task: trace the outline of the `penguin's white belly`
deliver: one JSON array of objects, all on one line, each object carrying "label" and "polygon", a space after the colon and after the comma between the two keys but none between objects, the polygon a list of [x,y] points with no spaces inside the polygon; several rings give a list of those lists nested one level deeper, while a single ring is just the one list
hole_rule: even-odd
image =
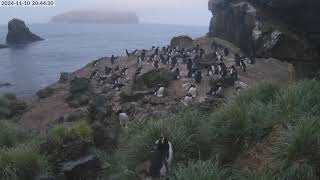
[{"label": "penguin's white belly", "polygon": [[127,114],[125,113],[120,113],[119,115],[120,125],[123,126],[127,124],[128,124],[129,120],[129,118]]},{"label": "penguin's white belly", "polygon": [[182,101],[182,103],[186,106],[190,105],[191,104],[193,99],[191,98],[193,97],[186,96]]},{"label": "penguin's white belly", "polygon": [[191,94],[191,95],[194,99],[197,95],[197,89],[195,88],[190,88],[188,93]]},{"label": "penguin's white belly", "polygon": [[165,91],[164,87],[160,87],[159,90],[158,90],[156,95],[158,96],[156,97],[163,97],[164,95],[164,89]]},{"label": "penguin's white belly", "polygon": [[[169,167],[170,168],[173,157],[173,151],[172,146],[170,142],[168,142],[169,144],[169,155],[167,159],[167,160]],[[166,169],[164,163],[160,171],[160,175],[162,176],[166,176]]]}]

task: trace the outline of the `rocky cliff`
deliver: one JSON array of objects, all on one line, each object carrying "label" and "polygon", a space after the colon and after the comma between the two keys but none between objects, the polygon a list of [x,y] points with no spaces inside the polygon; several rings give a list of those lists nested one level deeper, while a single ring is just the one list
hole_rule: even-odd
[{"label": "rocky cliff", "polygon": [[209,0],[209,10],[212,11],[213,16],[211,21],[209,34],[213,36],[217,36],[227,40],[238,46],[248,54],[252,53],[262,57],[271,57],[289,61],[302,62],[320,62],[319,56],[320,38],[320,13],[318,10],[320,7],[320,2],[315,0],[228,0]]}]

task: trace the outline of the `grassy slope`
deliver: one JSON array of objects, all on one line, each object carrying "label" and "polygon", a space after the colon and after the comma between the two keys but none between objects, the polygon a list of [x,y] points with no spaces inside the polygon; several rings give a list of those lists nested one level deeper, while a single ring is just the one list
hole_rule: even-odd
[{"label": "grassy slope", "polygon": [[[104,176],[127,178],[133,174],[135,166],[146,160],[154,142],[162,133],[168,136],[173,145],[175,154],[173,167],[174,173],[172,180],[200,180],[229,179],[273,179],[308,180],[319,179],[320,147],[320,83],[316,81],[306,80],[287,85],[280,85],[269,82],[261,83],[256,87],[230,99],[217,110],[208,114],[203,114],[190,110],[156,120],[151,120],[145,125],[130,128],[121,143],[119,150],[107,158],[108,167]],[[258,172],[251,172],[235,168],[235,162],[241,153],[249,151],[251,147],[264,142],[274,135],[273,142],[269,144],[271,160],[261,164]],[[214,173],[209,173],[208,169],[214,169]]]}]

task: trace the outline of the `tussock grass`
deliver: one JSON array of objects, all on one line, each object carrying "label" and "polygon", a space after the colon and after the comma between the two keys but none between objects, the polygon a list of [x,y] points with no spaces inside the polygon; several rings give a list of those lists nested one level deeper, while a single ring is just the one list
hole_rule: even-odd
[{"label": "tussock grass", "polygon": [[31,145],[25,144],[20,144],[20,145],[10,148],[1,148],[0,151],[0,176],[4,179],[10,179],[14,180],[23,179],[27,179],[25,180],[31,179],[40,171],[41,167],[42,157],[38,153],[37,149]]},{"label": "tussock grass", "polygon": [[320,123],[318,117],[312,118],[306,118],[299,120],[295,126],[289,126],[287,131],[283,132],[283,135],[280,141],[275,145],[273,154],[274,160],[274,165],[279,171],[277,172],[281,179],[300,180],[300,179],[313,180],[319,179],[320,166]]},{"label": "tussock grass", "polygon": [[91,140],[93,131],[88,122],[84,120],[79,120],[81,121],[74,122],[68,125],[62,124],[58,125],[51,130],[50,135],[52,136],[50,136],[55,144],[60,145],[67,140],[74,139]]},{"label": "tussock grass", "polygon": [[218,165],[210,161],[197,161],[195,162],[191,162],[186,165],[179,165],[177,169],[175,171],[173,177],[170,178],[170,180],[226,180],[228,175],[228,170],[222,168]]}]

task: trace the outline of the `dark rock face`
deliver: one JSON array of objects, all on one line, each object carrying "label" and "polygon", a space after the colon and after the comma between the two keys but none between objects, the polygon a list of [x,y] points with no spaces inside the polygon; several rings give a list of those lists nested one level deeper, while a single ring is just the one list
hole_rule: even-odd
[{"label": "dark rock face", "polygon": [[61,72],[60,75],[59,82],[62,83],[66,83],[69,79],[69,73],[65,72]]},{"label": "dark rock face", "polygon": [[39,90],[36,94],[40,99],[48,98],[49,97],[54,93],[54,89],[49,87],[47,87],[47,88]]},{"label": "dark rock face", "polygon": [[43,39],[36,35],[32,33],[23,21],[18,19],[12,19],[8,24],[8,32],[6,40],[8,44],[21,44],[33,42],[38,41],[44,40]]},{"label": "dark rock face", "polygon": [[100,171],[101,166],[100,162],[97,157],[93,156],[94,155],[90,155],[88,156],[87,156],[77,160],[68,162],[63,164],[62,169],[62,173],[63,171],[67,179],[67,180],[71,180],[88,179],[86,178],[94,179],[98,174],[99,169]]},{"label": "dark rock face", "polygon": [[[252,1],[253,3],[246,1],[222,0],[209,0],[209,8],[212,12],[213,16],[210,27],[210,35],[217,36],[227,40],[238,46],[248,54],[252,53],[262,57],[271,57],[285,60],[304,61],[313,61],[319,59],[318,43],[314,38],[310,38],[312,34],[316,36],[320,32],[320,28],[314,27],[309,29],[309,26],[318,26],[320,23],[315,23],[320,21],[318,10],[319,9],[318,2],[313,4],[315,7],[308,5],[312,0],[307,1],[297,0],[290,1],[274,0]],[[309,14],[304,8],[306,6],[310,8],[310,13],[315,15],[312,22],[302,14]],[[315,32],[313,33],[308,33],[309,30]],[[303,22],[304,24],[298,23],[297,21]],[[299,31],[304,31],[307,33],[302,33]]]},{"label": "dark rock face", "polygon": [[89,106],[89,117],[92,123],[92,128],[94,131],[93,135],[94,143],[97,147],[104,147],[109,149],[115,147],[120,129],[120,123],[118,118],[116,114],[113,110],[111,106],[107,104],[109,100],[108,99],[108,98],[102,95],[98,95],[100,96],[95,97],[92,102]]}]

